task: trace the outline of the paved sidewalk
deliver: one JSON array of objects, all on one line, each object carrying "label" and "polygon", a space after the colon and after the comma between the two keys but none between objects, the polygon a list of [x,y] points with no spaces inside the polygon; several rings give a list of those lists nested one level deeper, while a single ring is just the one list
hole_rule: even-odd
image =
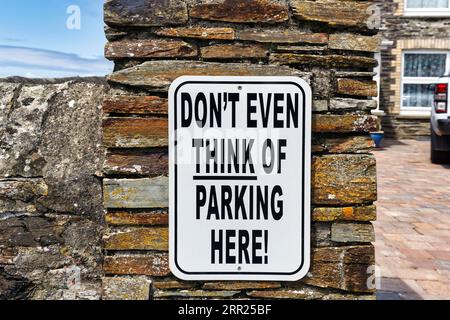
[{"label": "paved sidewalk", "polygon": [[385,141],[383,149],[376,150],[378,177],[378,220],[375,224],[376,234],[376,258],[381,270],[381,288],[378,299],[450,299],[450,166],[432,165],[429,159],[429,141],[401,140],[403,141]]}]

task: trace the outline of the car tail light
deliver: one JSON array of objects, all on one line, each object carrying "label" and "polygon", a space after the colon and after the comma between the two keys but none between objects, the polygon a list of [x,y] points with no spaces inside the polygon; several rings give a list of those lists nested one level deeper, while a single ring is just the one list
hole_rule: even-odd
[{"label": "car tail light", "polygon": [[434,104],[435,112],[438,113],[447,113],[448,95],[448,84],[440,83],[441,84],[436,84],[435,89],[434,100]]}]

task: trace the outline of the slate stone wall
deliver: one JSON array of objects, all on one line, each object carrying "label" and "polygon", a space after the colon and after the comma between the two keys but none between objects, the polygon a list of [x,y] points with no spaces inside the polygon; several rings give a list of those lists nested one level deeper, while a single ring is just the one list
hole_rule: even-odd
[{"label": "slate stone wall", "polygon": [[37,80],[18,79],[0,80],[0,299],[101,299],[102,255],[101,239],[103,232],[103,216],[101,178],[104,153],[101,141],[101,103],[108,90],[105,79],[87,79]]},{"label": "slate stone wall", "polygon": [[[370,285],[374,262],[374,234],[371,222],[376,219],[376,163],[371,151],[373,144],[367,133],[376,129],[376,118],[369,113],[377,104],[371,97],[377,94],[376,82],[371,81],[376,60],[372,57],[378,49],[379,40],[373,27],[374,16],[371,1],[331,0],[308,1],[298,0],[106,0],[105,5],[106,34],[109,41],[105,50],[106,57],[115,62],[115,72],[108,77],[112,94],[103,102],[103,143],[107,151],[104,169],[103,189],[107,228],[104,237],[105,254],[103,288],[103,299],[241,298],[352,299],[373,299],[374,287]],[[185,282],[172,277],[168,265],[168,158],[167,89],[172,81],[181,75],[298,76],[311,83],[314,97],[312,183],[312,267],[307,277],[297,282]]]}]

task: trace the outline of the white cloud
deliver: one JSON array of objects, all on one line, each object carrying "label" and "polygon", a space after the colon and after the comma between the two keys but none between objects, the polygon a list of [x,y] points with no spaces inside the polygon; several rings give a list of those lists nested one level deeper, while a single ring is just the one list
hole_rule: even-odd
[{"label": "white cloud", "polygon": [[78,76],[89,76],[94,75],[103,76],[112,72],[113,64],[102,57],[94,57],[90,58],[84,57],[78,55],[55,51],[25,47],[11,46],[6,46],[0,45],[0,77],[13,76],[25,76],[28,74],[32,74],[38,77],[55,77]]}]

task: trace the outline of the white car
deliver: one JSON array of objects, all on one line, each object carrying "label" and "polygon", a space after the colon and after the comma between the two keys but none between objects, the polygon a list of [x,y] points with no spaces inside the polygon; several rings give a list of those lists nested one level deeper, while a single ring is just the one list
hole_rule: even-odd
[{"label": "white car", "polygon": [[448,104],[449,98],[450,76],[443,76],[435,86],[434,103],[431,116],[431,162],[439,164],[450,163],[450,109]]}]

